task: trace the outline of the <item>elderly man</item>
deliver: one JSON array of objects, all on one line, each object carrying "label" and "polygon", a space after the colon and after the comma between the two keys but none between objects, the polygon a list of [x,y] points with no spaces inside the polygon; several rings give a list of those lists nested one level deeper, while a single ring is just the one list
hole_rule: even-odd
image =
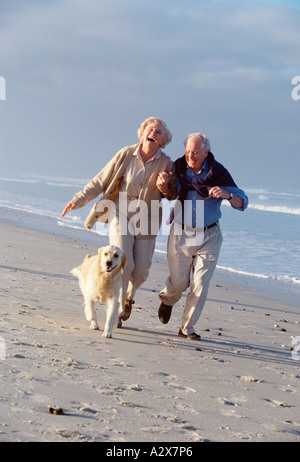
[{"label": "elderly man", "polygon": [[205,135],[198,133],[189,134],[185,142],[185,155],[175,161],[179,205],[180,213],[175,214],[175,219],[171,228],[168,243],[168,262],[170,274],[165,284],[165,288],[159,294],[161,302],[158,313],[160,321],[165,324],[169,321],[173,305],[181,298],[183,291],[190,287],[187,297],[183,314],[181,326],[178,335],[190,340],[201,340],[200,336],[195,332],[194,327],[200,316],[206,300],[210,282],[217,263],[222,241],[222,236],[219,221],[221,214],[220,207],[223,200],[228,200],[233,208],[243,211],[248,206],[248,199],[244,192],[238,188],[228,171],[214,157],[210,150],[209,142]]}]

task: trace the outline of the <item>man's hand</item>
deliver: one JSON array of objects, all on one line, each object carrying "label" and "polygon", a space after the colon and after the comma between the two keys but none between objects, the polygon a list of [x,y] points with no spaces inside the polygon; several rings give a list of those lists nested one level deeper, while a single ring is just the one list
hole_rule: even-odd
[{"label": "man's hand", "polygon": [[230,197],[230,193],[227,191],[217,186],[213,187],[209,190],[209,195],[211,195],[213,197],[220,199],[229,199]]},{"label": "man's hand", "polygon": [[[209,190],[209,195],[216,198],[221,199],[230,199],[230,194],[228,191],[221,188],[217,186],[213,187]],[[234,193],[232,200],[230,200],[230,204],[235,208],[243,208],[244,204],[244,203],[243,199],[239,196],[235,194]]]}]

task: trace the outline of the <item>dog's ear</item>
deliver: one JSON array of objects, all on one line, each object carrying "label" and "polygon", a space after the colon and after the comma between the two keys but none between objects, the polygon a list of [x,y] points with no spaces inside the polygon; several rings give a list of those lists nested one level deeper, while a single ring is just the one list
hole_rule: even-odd
[{"label": "dog's ear", "polygon": [[102,247],[98,249],[98,259],[101,260],[102,259],[103,247]]},{"label": "dog's ear", "polygon": [[98,263],[101,267],[101,263],[103,258],[103,250],[104,248],[102,247],[98,249],[98,257],[97,261],[98,259]]},{"label": "dog's ear", "polygon": [[104,272],[103,265],[103,251],[104,247],[102,247],[98,249],[97,267],[97,269],[100,275],[101,274]]},{"label": "dog's ear", "polygon": [[123,253],[121,265],[121,267],[123,270],[125,266],[127,261],[127,257],[126,253]]}]

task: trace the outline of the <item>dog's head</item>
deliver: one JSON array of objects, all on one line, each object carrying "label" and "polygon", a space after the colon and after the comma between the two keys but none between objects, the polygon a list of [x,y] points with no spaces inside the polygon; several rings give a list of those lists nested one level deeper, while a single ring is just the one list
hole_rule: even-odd
[{"label": "dog's head", "polygon": [[100,268],[102,272],[111,273],[117,270],[119,271],[125,267],[126,262],[127,258],[125,253],[118,247],[113,245],[108,245],[104,247],[101,247],[98,252],[98,259]]}]

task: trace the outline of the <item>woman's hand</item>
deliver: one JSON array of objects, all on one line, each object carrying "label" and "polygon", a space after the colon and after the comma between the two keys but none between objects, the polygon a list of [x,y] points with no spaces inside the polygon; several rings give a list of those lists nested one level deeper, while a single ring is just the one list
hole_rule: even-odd
[{"label": "woman's hand", "polygon": [[74,205],[70,203],[68,203],[64,209],[61,215],[62,217],[65,216],[66,213],[74,208]]}]

